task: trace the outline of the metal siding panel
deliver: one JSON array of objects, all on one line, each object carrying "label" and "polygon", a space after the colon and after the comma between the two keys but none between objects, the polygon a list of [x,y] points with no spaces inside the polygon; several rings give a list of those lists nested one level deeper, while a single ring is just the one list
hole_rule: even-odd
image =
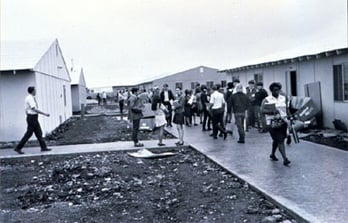
[{"label": "metal siding panel", "polygon": [[21,139],[25,132],[26,128],[26,123],[24,105],[24,101],[27,94],[27,90],[28,86],[35,85],[35,80],[34,75],[30,72],[22,72],[15,75],[9,72],[1,72],[1,76],[0,89],[1,93],[0,106],[1,111],[0,112],[1,116],[0,129],[0,141],[17,141]]}]

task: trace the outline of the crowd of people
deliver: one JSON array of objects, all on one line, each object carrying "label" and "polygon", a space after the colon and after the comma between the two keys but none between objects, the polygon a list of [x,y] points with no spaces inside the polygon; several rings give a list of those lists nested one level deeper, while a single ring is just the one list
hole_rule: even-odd
[{"label": "crowd of people", "polygon": [[[168,84],[164,84],[161,90],[157,85],[149,92],[133,87],[130,91],[122,90],[117,93],[117,100],[119,104],[120,113],[123,114],[125,105],[127,102],[128,110],[128,118],[132,123],[132,138],[135,147],[142,147],[145,145],[139,142],[138,133],[143,112],[146,103],[151,103],[151,109],[154,113],[155,117],[155,127],[159,130],[158,139],[158,146],[164,146],[163,140],[164,126],[173,127],[172,122],[176,125],[179,141],[175,143],[178,146],[184,145],[184,124],[188,127],[202,126],[202,131],[211,131],[210,135],[215,141],[220,137],[225,141],[229,134],[233,134],[232,128],[228,128],[234,118],[238,133],[239,138],[237,142],[243,144],[245,143],[245,132],[252,128],[257,128],[260,133],[269,132],[272,139],[272,151],[269,158],[274,161],[278,160],[275,153],[279,149],[284,165],[288,165],[290,162],[286,155],[285,148],[285,139],[287,139],[287,144],[291,144],[291,138],[289,134],[288,127],[289,123],[287,119],[289,113],[288,98],[281,93],[282,84],[275,82],[268,87],[272,95],[268,95],[261,82],[256,83],[252,80],[248,82],[248,86],[244,88],[238,79],[233,81],[227,84],[227,88],[223,89],[219,83],[209,88],[204,85],[197,84],[194,90],[189,89],[183,90],[177,87],[174,94],[168,87]],[[15,149],[16,153],[23,154],[22,149],[24,145],[34,132],[39,141],[42,151],[49,151],[42,137],[42,131],[38,119],[39,114],[49,116],[49,114],[43,112],[38,109],[35,94],[35,87],[32,86],[28,88],[28,95],[25,101],[28,128],[22,139]],[[97,94],[98,102],[106,103],[107,93],[103,92],[101,97]]]},{"label": "crowd of people", "polygon": [[[193,127],[201,125],[203,131],[211,131],[210,135],[215,141],[220,137],[225,141],[229,134],[233,134],[232,122],[233,119],[238,132],[238,143],[244,144],[246,141],[246,132],[253,128],[257,129],[259,133],[264,133],[269,132],[272,139],[272,148],[270,159],[274,161],[278,160],[275,153],[278,148],[282,156],[284,165],[288,165],[290,162],[286,155],[284,142],[287,138],[287,144],[291,144],[291,138],[288,131],[287,110],[288,109],[286,97],[281,94],[281,84],[274,82],[269,87],[271,94],[270,96],[263,87],[263,83],[259,82],[255,84],[254,80],[249,81],[247,87],[243,87],[239,80],[235,80],[227,84],[226,89],[223,89],[219,83],[209,88],[204,85],[197,84],[194,90],[190,89],[183,90],[179,88],[175,89],[175,93],[164,84],[162,90],[156,85],[151,91],[146,93],[148,100],[151,104],[151,108],[154,112],[156,129],[159,129],[159,146],[164,146],[163,139],[164,126],[173,127],[172,122],[176,125],[179,140],[176,145],[184,145],[184,125],[188,127]],[[139,147],[145,146],[138,141],[137,134],[141,117],[141,112],[145,104],[137,102],[145,100],[137,100],[143,92],[141,93],[138,88],[132,88],[128,97],[128,117],[133,123],[133,136],[134,146]],[[123,91],[120,91],[119,101],[121,113],[123,113],[123,104],[126,100]]]}]

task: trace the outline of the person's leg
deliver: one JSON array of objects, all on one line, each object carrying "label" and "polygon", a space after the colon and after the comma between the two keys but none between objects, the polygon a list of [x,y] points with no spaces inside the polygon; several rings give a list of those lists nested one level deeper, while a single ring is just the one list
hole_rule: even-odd
[{"label": "person's leg", "polygon": [[208,111],[204,110],[203,113],[203,118],[202,129],[204,132],[207,128],[206,127],[208,115]]},{"label": "person's leg", "polygon": [[208,124],[208,130],[212,130],[211,126],[212,124],[212,116],[209,112],[208,114],[208,119],[207,124],[208,122],[207,126]]},{"label": "person's leg", "polygon": [[41,149],[47,149],[47,145],[46,145],[45,141],[42,136],[42,130],[39,122],[38,121],[37,119],[37,123],[36,123],[34,131],[35,135],[39,142]]},{"label": "person's leg", "polygon": [[25,144],[30,138],[33,134],[35,129],[35,119],[31,116],[27,116],[26,120],[27,122],[27,129],[24,135],[20,141],[17,145],[15,149],[17,151],[21,151]]},{"label": "person's leg", "polygon": [[122,100],[119,101],[120,113],[123,114],[124,105],[124,101]]},{"label": "person's leg", "polygon": [[132,139],[135,145],[136,144],[139,142],[138,137],[138,133],[140,125],[140,119],[135,119],[137,120],[133,120],[133,126]]},{"label": "person's leg", "polygon": [[181,125],[179,126],[180,130],[179,137],[181,143],[184,143],[184,132],[183,125]]},{"label": "person's leg", "polygon": [[159,136],[158,134],[159,139],[159,143],[157,144],[162,145],[164,145],[163,142],[164,129],[164,125],[162,126],[160,126],[159,131]]},{"label": "person's leg", "polygon": [[216,138],[218,133],[218,126],[217,128],[218,120],[217,114],[213,109],[212,116],[213,131],[212,135],[215,139]]},{"label": "person's leg", "polygon": [[278,144],[279,150],[282,156],[283,160],[283,164],[286,165],[290,164],[290,162],[287,157],[286,155],[285,144],[285,139],[287,135],[287,127],[286,125],[282,127],[281,127],[279,131],[279,139]]},{"label": "person's leg", "polygon": [[244,141],[244,117],[240,114],[235,114],[235,123],[237,127],[239,136],[239,138],[238,142],[243,143]]}]

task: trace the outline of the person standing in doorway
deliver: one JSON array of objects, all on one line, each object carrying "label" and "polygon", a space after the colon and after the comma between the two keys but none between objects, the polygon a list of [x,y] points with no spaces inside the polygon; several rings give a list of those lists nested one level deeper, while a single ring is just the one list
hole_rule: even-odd
[{"label": "person standing in doorway", "polygon": [[130,95],[128,101],[129,109],[128,114],[128,118],[131,122],[132,121],[133,126],[132,133],[132,138],[135,147],[142,147],[145,145],[141,143],[140,143],[138,138],[138,134],[140,126],[140,120],[142,116],[142,111],[143,105],[141,101],[138,97],[138,88],[135,87],[131,89]]},{"label": "person standing in doorway", "polygon": [[41,148],[41,152],[49,151],[52,149],[47,148],[47,146],[42,136],[42,130],[40,124],[38,120],[38,115],[40,114],[48,117],[51,115],[38,109],[38,104],[35,97],[36,95],[36,90],[34,86],[30,86],[27,90],[28,94],[26,98],[25,99],[25,109],[27,125],[27,129],[24,135],[14,150],[15,151],[20,154],[25,154],[22,150],[25,144],[30,138],[33,134],[34,133],[36,137],[39,142]]},{"label": "person standing in doorway", "polygon": [[170,89],[168,88],[168,84],[165,84],[164,83],[162,92],[160,94],[161,100],[163,104],[167,107],[168,113],[167,117],[166,118],[168,127],[172,127],[172,108],[171,101],[175,100],[174,99],[174,95]]}]

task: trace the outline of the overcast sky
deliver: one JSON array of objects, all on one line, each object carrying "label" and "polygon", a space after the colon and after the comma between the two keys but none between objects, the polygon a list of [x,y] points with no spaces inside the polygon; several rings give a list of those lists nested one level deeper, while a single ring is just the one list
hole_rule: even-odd
[{"label": "overcast sky", "polygon": [[123,84],[130,84],[152,79],[154,77],[178,72],[202,65],[219,69],[226,69],[279,58],[293,57],[347,46],[348,39],[347,30],[347,0],[179,0],[1,0],[1,40],[23,40],[58,39],[67,65],[71,67],[71,58],[75,65],[83,67],[88,88]]}]

